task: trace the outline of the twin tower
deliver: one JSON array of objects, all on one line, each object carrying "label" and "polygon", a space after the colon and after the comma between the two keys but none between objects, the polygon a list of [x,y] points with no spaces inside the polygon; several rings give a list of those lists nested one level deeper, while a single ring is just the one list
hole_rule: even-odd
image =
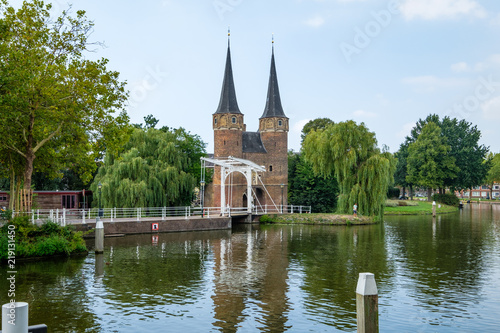
[{"label": "twin tower", "polygon": [[[214,159],[224,159],[230,156],[251,161],[266,168],[266,172],[252,176],[253,205],[287,205],[288,173],[288,142],[289,120],[284,113],[281,102],[276,71],[273,43],[267,98],[263,114],[259,119],[259,129],[255,132],[247,132],[244,117],[238,106],[234,84],[231,60],[230,45],[228,40],[228,47],[224,77],[219,105],[212,118],[212,124],[214,131]],[[251,202],[247,196],[247,183],[243,175],[236,172],[232,175],[231,181],[226,183],[224,206],[239,207],[247,207]],[[209,190],[211,195],[207,195],[208,203],[213,207],[221,207],[221,187],[220,168],[215,167],[213,185]]]}]

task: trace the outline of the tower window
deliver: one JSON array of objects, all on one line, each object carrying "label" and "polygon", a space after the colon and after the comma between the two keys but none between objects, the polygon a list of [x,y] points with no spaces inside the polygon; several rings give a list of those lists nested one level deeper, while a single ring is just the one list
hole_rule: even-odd
[{"label": "tower window", "polygon": [[273,170],[273,168],[271,164],[269,167],[269,172],[272,172]]},{"label": "tower window", "polygon": [[235,124],[236,124],[236,117],[232,117],[232,123]]},{"label": "tower window", "polygon": [[224,140],[223,145],[226,145],[226,140]]},{"label": "tower window", "polygon": [[282,120],[279,120],[278,122],[278,126],[280,126],[281,128],[282,124]]},{"label": "tower window", "polygon": [[214,118],[214,124],[217,125],[217,118]]}]

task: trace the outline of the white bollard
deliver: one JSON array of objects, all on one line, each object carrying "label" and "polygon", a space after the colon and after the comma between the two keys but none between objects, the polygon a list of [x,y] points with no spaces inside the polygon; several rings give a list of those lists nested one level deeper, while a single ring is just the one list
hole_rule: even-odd
[{"label": "white bollard", "polygon": [[103,223],[100,219],[99,216],[96,221],[95,236],[95,252],[96,254],[103,253],[104,251],[104,230]]},{"label": "white bollard", "polygon": [[379,332],[378,321],[378,292],[373,273],[360,273],[356,290],[357,325],[357,332],[368,333]]},{"label": "white bollard", "polygon": [[28,333],[28,303],[24,302],[13,302],[2,305],[2,333]]}]

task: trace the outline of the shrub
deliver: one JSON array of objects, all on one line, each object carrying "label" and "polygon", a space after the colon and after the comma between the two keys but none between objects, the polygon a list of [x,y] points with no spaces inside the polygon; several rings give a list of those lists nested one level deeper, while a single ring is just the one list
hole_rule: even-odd
[{"label": "shrub", "polygon": [[48,256],[60,254],[64,254],[68,255],[75,252],[83,252],[87,251],[86,245],[81,232],[75,232],[73,226],[61,227],[57,224],[49,221],[40,226],[32,224],[28,217],[16,217],[10,221],[0,229],[0,259],[6,259],[8,256],[8,235],[9,225],[15,225],[16,258],[29,257]]},{"label": "shrub", "polygon": [[398,198],[400,194],[400,189],[396,187],[389,187],[387,193],[387,197],[390,198]]},{"label": "shrub", "polygon": [[432,196],[433,200],[442,204],[448,205],[451,206],[458,206],[460,201],[458,197],[452,193],[438,194],[437,193]]}]

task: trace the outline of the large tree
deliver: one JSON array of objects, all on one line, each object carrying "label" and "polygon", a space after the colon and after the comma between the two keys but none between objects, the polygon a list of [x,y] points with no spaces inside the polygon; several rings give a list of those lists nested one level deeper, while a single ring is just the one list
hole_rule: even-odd
[{"label": "large tree", "polygon": [[[419,119],[416,124],[412,129],[410,134],[402,145],[398,154],[401,158],[405,156],[404,148],[415,142],[421,133],[424,126],[432,121],[441,128],[440,134],[450,148],[448,155],[455,158],[455,163],[459,170],[454,177],[444,179],[443,183],[443,187],[448,187],[452,189],[465,189],[480,185],[486,175],[487,167],[483,162],[488,153],[488,147],[478,144],[482,134],[475,125],[464,120],[453,119],[446,116],[441,120],[437,114],[430,114],[424,119]],[[403,185],[402,179],[406,178],[405,171],[401,163],[400,175],[396,175],[397,184]]]},{"label": "large tree", "polygon": [[324,130],[312,131],[306,136],[302,148],[306,158],[311,164],[315,173],[325,176],[335,175],[338,182],[340,191],[338,206],[339,213],[349,213],[353,205],[357,202],[360,214],[382,216],[388,187],[393,183],[393,177],[396,165],[396,161],[392,155],[386,151],[382,152],[378,149],[375,134],[369,131],[362,122],[359,126],[353,120],[328,126]]},{"label": "large tree", "polygon": [[94,25],[86,17],[84,11],[77,11],[73,17],[67,10],[55,19],[51,18],[49,12],[51,7],[38,0],[24,1],[19,10],[9,6],[6,0],[0,0],[0,29],[2,33],[0,39],[0,132],[4,134],[0,146],[1,161],[9,161],[0,167],[9,169],[8,175],[19,179],[11,179],[11,196],[14,183],[23,185],[24,189],[31,189],[33,171],[40,171],[52,177],[58,175],[60,171],[70,167],[80,175],[84,181],[89,181],[96,167],[95,160],[105,150],[111,152],[125,142],[128,134],[128,118],[123,109],[127,94],[117,72],[107,70],[107,59],[92,61],[83,57],[91,45],[88,40]]},{"label": "large tree", "polygon": [[[443,188],[445,184],[445,179],[454,179],[459,170],[455,163],[455,157],[448,155],[451,149],[447,142],[446,138],[441,135],[441,128],[432,121],[424,125],[416,141],[410,144],[408,148],[407,168],[408,174],[406,177],[407,182],[416,184],[432,189]],[[428,191],[428,200],[431,200],[431,191]]]},{"label": "large tree", "polygon": [[104,207],[158,207],[176,205],[187,205],[192,201],[194,188],[197,184],[197,177],[200,173],[200,169],[193,170],[193,166],[206,151],[199,152],[200,147],[206,146],[196,135],[191,135],[183,129],[175,130],[159,130],[151,127],[147,129],[135,128],[128,142],[120,154],[107,154],[90,188],[97,194],[97,184],[102,183],[102,203]]}]

